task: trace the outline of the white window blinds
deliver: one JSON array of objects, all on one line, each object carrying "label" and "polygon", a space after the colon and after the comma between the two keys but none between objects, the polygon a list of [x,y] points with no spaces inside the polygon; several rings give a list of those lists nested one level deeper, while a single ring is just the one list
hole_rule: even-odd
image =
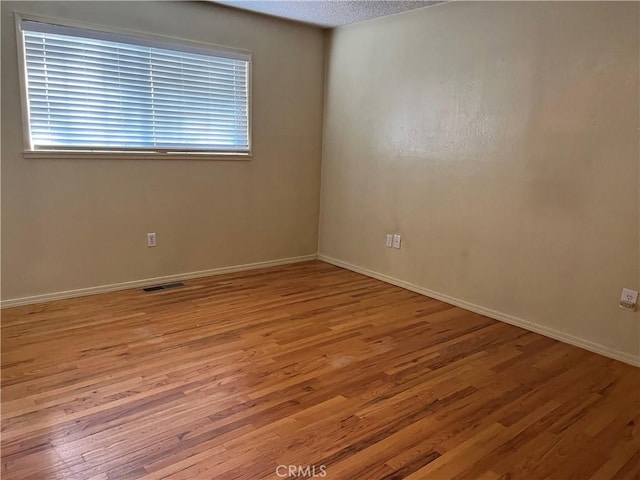
[{"label": "white window blinds", "polygon": [[85,150],[202,151],[245,153],[249,152],[249,55],[216,50],[23,20],[20,24],[23,33],[31,149]]}]

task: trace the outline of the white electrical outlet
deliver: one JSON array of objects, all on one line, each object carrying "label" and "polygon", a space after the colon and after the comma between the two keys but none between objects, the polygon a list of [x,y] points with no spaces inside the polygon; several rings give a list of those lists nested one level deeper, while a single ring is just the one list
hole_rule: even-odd
[{"label": "white electrical outlet", "polygon": [[637,303],[638,296],[638,292],[627,288],[623,288],[621,298],[619,304],[620,308],[629,309],[627,310],[635,311]]},{"label": "white electrical outlet", "polygon": [[147,233],[147,246],[150,247],[154,247],[157,245],[156,238],[156,233]]},{"label": "white electrical outlet", "polygon": [[393,235],[391,234],[386,234],[386,247],[387,247],[391,248],[393,245]]},{"label": "white electrical outlet", "polygon": [[400,249],[401,247],[401,236],[398,234],[394,234],[393,237],[393,248]]}]

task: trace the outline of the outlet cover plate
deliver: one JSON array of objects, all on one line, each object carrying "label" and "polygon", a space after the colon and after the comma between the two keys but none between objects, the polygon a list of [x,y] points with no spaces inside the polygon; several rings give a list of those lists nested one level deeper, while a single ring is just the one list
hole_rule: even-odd
[{"label": "outlet cover plate", "polygon": [[623,288],[621,298],[619,304],[620,308],[626,309],[628,310],[635,311],[637,303],[638,296],[638,292],[627,288]]},{"label": "outlet cover plate", "polygon": [[156,233],[147,233],[147,246],[150,247],[155,247],[157,244]]}]

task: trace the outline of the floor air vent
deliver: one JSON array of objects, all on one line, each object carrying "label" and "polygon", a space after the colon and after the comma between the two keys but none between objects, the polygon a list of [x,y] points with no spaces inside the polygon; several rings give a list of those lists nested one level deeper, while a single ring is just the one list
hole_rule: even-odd
[{"label": "floor air vent", "polygon": [[180,282],[173,282],[175,283],[170,283],[148,287],[141,289],[145,292],[152,292],[160,290],[176,288],[185,286],[184,285],[184,283]]}]

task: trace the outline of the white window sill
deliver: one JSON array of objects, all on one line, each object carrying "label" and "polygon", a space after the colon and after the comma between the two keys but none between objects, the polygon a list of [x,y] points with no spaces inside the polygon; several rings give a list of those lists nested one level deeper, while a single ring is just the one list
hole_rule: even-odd
[{"label": "white window sill", "polygon": [[234,153],[196,152],[150,152],[128,151],[85,151],[71,150],[67,151],[61,150],[24,150],[23,157],[27,159],[102,159],[125,160],[201,160],[228,161],[246,161],[252,159],[252,154],[248,153]]}]

